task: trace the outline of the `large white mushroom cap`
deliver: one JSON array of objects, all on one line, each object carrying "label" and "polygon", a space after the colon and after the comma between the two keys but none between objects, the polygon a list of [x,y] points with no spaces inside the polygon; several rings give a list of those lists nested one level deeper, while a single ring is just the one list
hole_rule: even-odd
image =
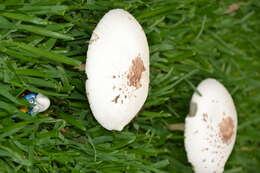
[{"label": "large white mushroom cap", "polygon": [[200,83],[197,89],[201,94],[201,96],[196,93],[193,94],[190,105],[190,114],[186,117],[185,126],[185,146],[189,162],[191,163],[196,173],[223,173],[225,164],[233,148],[235,141],[236,137],[237,125],[237,115],[234,103],[229,93],[226,89],[221,83],[214,79],[206,79]]},{"label": "large white mushroom cap", "polygon": [[110,11],[102,18],[93,32],[89,45],[87,54],[86,71],[87,76],[86,89],[91,109],[97,121],[105,128],[109,130],[122,130],[124,126],[130,122],[138,113],[145,101],[148,94],[149,76],[149,50],[147,40],[143,29],[134,17],[126,11],[120,9],[116,9]]}]

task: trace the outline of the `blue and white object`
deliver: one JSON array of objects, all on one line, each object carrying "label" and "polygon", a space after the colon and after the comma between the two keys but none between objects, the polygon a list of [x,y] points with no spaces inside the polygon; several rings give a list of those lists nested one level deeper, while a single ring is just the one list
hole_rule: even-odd
[{"label": "blue and white object", "polygon": [[41,112],[43,112],[49,108],[50,104],[50,99],[44,95],[40,93],[37,93],[33,92],[28,94],[24,96],[23,96],[29,103],[34,104],[34,106],[30,106],[29,109],[28,113],[31,115],[34,113]]}]

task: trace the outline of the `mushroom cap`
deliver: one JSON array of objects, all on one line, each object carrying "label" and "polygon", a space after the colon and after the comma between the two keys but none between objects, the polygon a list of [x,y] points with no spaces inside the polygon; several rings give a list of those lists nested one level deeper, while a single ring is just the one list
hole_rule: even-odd
[{"label": "mushroom cap", "polygon": [[136,19],[130,14],[128,12],[121,9],[114,9],[105,14],[94,30],[90,40],[87,53],[86,72],[87,76],[86,87],[87,95],[92,112],[97,121],[105,128],[109,130],[116,130],[121,131],[137,114],[146,100],[148,94],[149,78],[149,49],[147,40],[144,31]]},{"label": "mushroom cap", "polygon": [[50,104],[50,99],[46,96],[40,93],[38,93],[35,100],[35,105],[32,110],[32,112],[43,112],[49,108]]},{"label": "mushroom cap", "polygon": [[221,83],[214,79],[206,79],[201,82],[197,88],[197,90],[201,93],[202,97],[196,93],[193,94],[190,105],[190,112],[185,121],[185,147],[189,161],[192,165],[196,173],[223,173],[225,164],[233,148],[235,141],[236,137],[237,125],[237,115],[235,107],[232,98],[227,90]]}]

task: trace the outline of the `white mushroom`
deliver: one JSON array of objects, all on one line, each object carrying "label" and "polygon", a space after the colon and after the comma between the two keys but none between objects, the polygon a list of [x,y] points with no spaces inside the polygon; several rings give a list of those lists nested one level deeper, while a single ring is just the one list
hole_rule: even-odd
[{"label": "white mushroom", "polygon": [[146,100],[148,94],[149,78],[149,48],[145,34],[142,28],[136,19],[130,14],[128,12],[121,9],[114,9],[105,14],[98,24],[93,32],[89,45],[87,54],[86,71],[87,76],[86,87],[87,95],[91,109],[97,121],[105,128],[109,130],[116,130],[121,131],[137,114]]},{"label": "white mushroom", "polygon": [[237,125],[237,115],[234,103],[229,93],[226,89],[221,83],[214,79],[206,79],[200,83],[197,89],[201,94],[201,96],[196,93],[193,94],[190,105],[190,112],[185,121],[185,147],[189,161],[192,165],[196,173],[223,173],[225,164],[233,148],[235,141],[236,137]]}]

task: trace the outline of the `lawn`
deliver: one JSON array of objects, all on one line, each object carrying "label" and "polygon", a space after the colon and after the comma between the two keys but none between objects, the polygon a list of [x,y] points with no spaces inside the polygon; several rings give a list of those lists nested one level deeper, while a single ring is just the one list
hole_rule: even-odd
[{"label": "lawn", "polygon": [[[232,95],[237,109],[239,121],[237,140],[232,154],[225,167],[225,173],[258,173],[260,169],[260,38],[260,0],[254,0],[123,0],[0,0],[0,172],[15,173],[41,172],[48,173],[52,172],[77,173],[93,172],[100,173],[139,173],[143,172],[164,173],[192,173],[192,168],[188,162],[184,148],[184,139],[183,132],[175,130],[171,131],[167,129],[168,124],[183,123],[188,112],[191,96],[200,81],[209,77],[216,78],[224,84]],[[143,27],[147,35],[150,48],[150,87],[148,99],[137,117],[121,132],[107,131],[96,122],[90,110],[85,91],[85,85],[86,75],[79,65],[85,63],[88,43],[92,32],[98,22],[107,11],[114,8],[122,8],[133,14]],[[29,105],[19,96],[26,90],[43,93],[51,99],[52,105],[46,112],[31,116],[25,113],[20,112],[18,108]],[[10,117],[15,114],[20,119],[16,121]]]}]

